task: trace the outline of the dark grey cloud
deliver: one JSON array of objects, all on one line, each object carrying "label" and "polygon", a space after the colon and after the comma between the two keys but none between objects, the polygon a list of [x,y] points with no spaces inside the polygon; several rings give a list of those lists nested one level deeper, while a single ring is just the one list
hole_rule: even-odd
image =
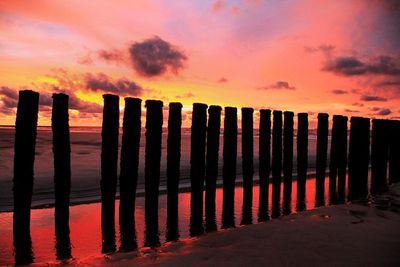
[{"label": "dark grey cloud", "polygon": [[349,93],[345,90],[339,89],[335,89],[331,91],[333,94],[341,95],[342,94],[347,94]]},{"label": "dark grey cloud", "polygon": [[400,80],[383,80],[378,82],[373,86],[380,88],[378,87],[385,88],[396,88],[400,90]]},{"label": "dark grey cloud", "polygon": [[344,57],[337,57],[333,59],[328,60],[322,70],[332,72],[338,75],[347,76],[365,75],[370,74],[382,75],[395,76],[400,75],[399,59],[389,56],[380,56],[373,60],[364,61],[354,56],[346,56]]},{"label": "dark grey cloud", "polygon": [[97,91],[113,93],[123,95],[128,95],[137,96],[142,94],[143,90],[141,86],[136,83],[125,78],[122,78],[114,81],[109,77],[103,73],[93,74],[88,73],[85,78],[86,82],[86,89],[93,91]]},{"label": "dark grey cloud", "polygon": [[377,96],[367,95],[362,95],[360,98],[361,101],[369,102],[371,101],[375,101],[386,102],[387,100],[386,98]]},{"label": "dark grey cloud", "polygon": [[228,82],[228,79],[224,77],[222,77],[218,80],[216,81],[219,83],[224,83]]},{"label": "dark grey cloud", "polygon": [[157,36],[153,37],[154,38],[147,39],[142,42],[136,42],[129,47],[130,56],[134,68],[138,74],[147,77],[153,77],[162,75],[170,71],[177,75],[179,71],[184,68],[184,64],[187,59],[185,53],[178,48]]},{"label": "dark grey cloud", "polygon": [[290,85],[289,82],[285,81],[278,81],[274,83],[263,87],[260,87],[257,89],[262,90],[275,90],[273,89],[280,90],[294,90],[297,88],[295,87]]}]

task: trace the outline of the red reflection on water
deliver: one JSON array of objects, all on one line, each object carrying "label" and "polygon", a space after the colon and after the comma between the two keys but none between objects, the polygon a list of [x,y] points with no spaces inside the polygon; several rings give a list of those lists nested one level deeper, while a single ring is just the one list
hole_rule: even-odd
[{"label": "red reflection on water", "polygon": [[[79,259],[83,259],[92,256],[99,256],[101,251],[101,207],[100,203],[89,204],[74,206],[70,208],[70,234],[72,249],[72,257]],[[31,233],[35,262],[47,262],[56,261],[56,257],[54,227],[54,209],[38,209],[31,212]],[[0,265],[9,264],[14,264],[12,240],[12,213],[0,213]],[[189,237],[190,208],[190,193],[181,193],[179,196],[179,230],[181,239]],[[135,216],[138,247],[143,247],[144,239],[144,198],[137,198]],[[159,223],[160,241],[165,243],[166,223],[166,195],[160,195],[159,200]],[[315,179],[308,179],[306,182],[306,209],[313,209],[315,206]],[[243,187],[236,187],[235,192],[235,223],[239,226],[242,216]],[[221,226],[222,208],[222,188],[218,188],[216,194],[216,216],[218,228]],[[257,222],[258,211],[259,185],[253,187],[253,223]],[[296,212],[297,190],[297,183],[295,180],[292,185],[292,212]],[[119,229],[118,214],[116,214],[116,239],[117,247],[119,247]],[[271,211],[272,205],[272,187],[270,184],[269,191],[269,211]],[[325,179],[325,200],[327,204],[328,193],[327,189],[329,179]],[[119,202],[117,200],[116,205],[116,210],[118,211]],[[283,190],[283,183],[280,189]]]}]

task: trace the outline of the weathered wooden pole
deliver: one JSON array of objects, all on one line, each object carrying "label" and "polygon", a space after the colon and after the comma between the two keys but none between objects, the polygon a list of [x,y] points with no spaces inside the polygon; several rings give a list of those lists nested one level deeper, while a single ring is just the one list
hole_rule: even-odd
[{"label": "weathered wooden pole", "polygon": [[389,134],[390,132],[389,149],[389,184],[400,182],[400,121],[394,120],[390,122],[390,127]]},{"label": "weathered wooden pole", "polygon": [[34,176],[34,164],[36,140],[39,97],[39,93],[28,90],[19,91],[19,100],[17,109],[15,129],[14,161],[13,195],[14,201],[13,224],[13,242],[15,250],[15,260],[16,264],[28,264],[32,262],[33,258],[30,231],[30,212],[32,196]]},{"label": "weathered wooden pole", "polygon": [[272,217],[278,217],[280,214],[280,197],[281,185],[282,163],[282,111],[275,110],[273,113],[273,133],[272,156],[272,181],[273,185],[272,194]]},{"label": "weathered wooden pole", "polygon": [[136,191],[138,176],[139,155],[141,128],[141,104],[142,100],[138,98],[125,97],[125,106],[123,122],[123,128],[121,152],[120,167],[120,176],[119,178],[120,192],[119,220],[121,240],[120,251],[130,251],[137,248],[135,228],[135,207]]},{"label": "weathered wooden pole", "polygon": [[234,206],[235,183],[236,175],[237,149],[237,108],[233,107],[225,107],[224,114],[224,133],[223,140],[224,138],[223,155],[223,199],[222,222],[222,228],[226,228],[235,227]]},{"label": "weathered wooden pole", "polygon": [[104,104],[103,112],[102,133],[101,169],[101,180],[100,182],[101,186],[102,202],[101,215],[102,221],[101,225],[102,229],[102,252],[105,253],[116,251],[115,236],[115,200],[117,181],[118,148],[119,122],[119,97],[115,95],[103,94]]},{"label": "weathered wooden pole", "polygon": [[387,173],[388,151],[388,142],[387,121],[379,119],[372,119],[371,157],[371,193],[374,194],[381,192],[385,190],[387,186]]},{"label": "weathered wooden pole", "polygon": [[270,163],[271,133],[271,111],[267,109],[260,110],[259,139],[259,208],[258,221],[264,221],[269,219],[268,205],[269,203],[268,199],[269,197],[269,179],[271,168]]},{"label": "weathered wooden pole", "polygon": [[55,203],[55,224],[57,259],[67,259],[72,257],[71,252],[69,221],[69,207],[71,183],[70,137],[69,124],[68,105],[69,99],[68,95],[59,93],[61,94],[53,94],[52,121],[53,144],[54,166],[54,181]]},{"label": "weathered wooden pole", "polygon": [[355,117],[351,117],[349,149],[348,183],[349,191],[349,199],[366,198],[368,194],[368,174],[369,170],[370,150],[370,118]]},{"label": "weathered wooden pole", "polygon": [[306,185],[307,174],[308,162],[308,113],[298,113],[298,118],[297,141],[297,210],[305,210]]},{"label": "weathered wooden pole", "polygon": [[182,114],[182,103],[169,103],[168,131],[167,148],[167,219],[166,240],[169,241],[177,240],[179,238],[178,217],[178,199],[179,189],[180,169],[181,147],[181,136]]},{"label": "weathered wooden pole", "polygon": [[284,192],[284,214],[288,214],[291,213],[291,202],[292,186],[293,164],[293,149],[294,123],[293,119],[294,117],[294,113],[289,111],[284,111],[284,122],[283,145],[283,158]]},{"label": "weathered wooden pole", "polygon": [[191,198],[190,205],[191,209],[190,224],[190,236],[196,236],[201,234],[204,232],[203,223],[203,195],[205,176],[205,159],[207,119],[207,105],[200,103],[193,103],[193,108],[191,134],[191,149],[190,158],[191,168],[190,172],[191,188]]},{"label": "weathered wooden pole", "polygon": [[330,202],[333,203],[337,201],[344,201],[345,193],[346,170],[347,164],[347,117],[339,115],[334,115],[333,120],[330,155],[329,174],[329,184]]},{"label": "weathered wooden pole", "polygon": [[324,205],[325,201],[324,199],[325,187],[325,180],[327,160],[328,136],[328,119],[329,115],[325,113],[319,113],[318,116],[317,140],[316,163],[316,206]]},{"label": "weathered wooden pole", "polygon": [[145,246],[153,247],[160,245],[158,227],[158,202],[159,194],[160,172],[161,151],[162,137],[163,113],[163,102],[158,100],[147,100],[145,105],[146,107],[146,136],[145,159],[145,222],[146,226],[145,235]]},{"label": "weathered wooden pole", "polygon": [[252,224],[252,211],[253,189],[253,178],[254,172],[253,159],[254,155],[253,126],[253,116],[254,108],[242,108],[242,160],[243,182],[243,198],[242,215],[242,219],[241,224]]},{"label": "weathered wooden pole", "polygon": [[206,166],[206,180],[205,208],[206,230],[207,232],[211,232],[217,230],[216,217],[216,185],[218,174],[219,141],[220,137],[221,115],[221,110],[222,110],[220,106],[210,106],[208,110],[209,116],[207,134],[207,143]]}]

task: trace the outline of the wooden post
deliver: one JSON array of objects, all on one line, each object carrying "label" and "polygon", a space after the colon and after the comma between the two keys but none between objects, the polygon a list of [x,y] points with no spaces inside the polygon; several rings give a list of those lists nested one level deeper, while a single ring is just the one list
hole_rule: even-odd
[{"label": "wooden post", "polygon": [[327,160],[328,135],[328,119],[329,115],[325,113],[319,113],[318,116],[317,142],[316,169],[316,206],[324,205],[325,201],[324,199],[325,187],[325,180]]},{"label": "wooden post", "polygon": [[284,184],[284,214],[291,214],[291,202],[292,186],[293,152],[293,137],[294,133],[293,124],[294,124],[293,120],[294,114],[293,112],[285,111],[284,114],[284,131],[283,142],[283,162]]},{"label": "wooden post", "polygon": [[30,212],[32,196],[34,176],[34,164],[36,140],[39,96],[39,93],[28,90],[19,91],[19,100],[17,109],[15,131],[14,158],[14,167],[13,190],[14,203],[13,222],[13,243],[15,250],[15,260],[16,264],[28,264],[33,262],[33,255],[31,243],[30,228]]},{"label": "wooden post", "polygon": [[370,118],[355,117],[351,117],[350,135],[349,148],[349,156],[348,179],[349,195],[349,199],[366,198],[368,195],[368,174],[369,170],[370,148]]},{"label": "wooden post", "polygon": [[102,133],[101,169],[101,181],[102,207],[102,211],[101,215],[102,219],[102,252],[105,253],[116,251],[115,238],[115,200],[117,181],[118,148],[119,122],[119,97],[115,95],[103,94],[104,104],[103,114]]},{"label": "wooden post", "polygon": [[330,155],[329,174],[329,182],[330,202],[334,203],[338,201],[343,202],[345,197],[345,184],[346,178],[347,156],[347,117],[339,115],[334,115],[333,118],[332,134]]},{"label": "wooden post", "polygon": [[387,121],[378,119],[372,119],[372,129],[371,152],[371,193],[375,194],[386,190],[387,184],[387,173],[388,151],[388,142]]},{"label": "wooden post", "polygon": [[282,163],[282,111],[275,110],[273,113],[273,134],[272,157],[272,180],[273,184],[272,199],[272,217],[278,217],[280,214],[280,195],[281,185]]},{"label": "wooden post", "polygon": [[297,144],[297,210],[305,210],[306,185],[307,174],[308,162],[308,113],[299,113],[298,116]]},{"label": "wooden post", "polygon": [[270,165],[271,132],[271,111],[267,109],[261,109],[260,112],[259,138],[259,192],[259,208],[258,221],[264,221],[269,219],[268,207],[269,201],[268,202],[269,194],[269,179],[271,166]]},{"label": "wooden post", "polygon": [[254,108],[242,108],[242,153],[243,187],[243,198],[242,215],[242,219],[241,224],[252,224],[252,211],[253,189],[253,176],[254,172],[253,161],[254,154],[253,127],[253,116]]},{"label": "wooden post", "polygon": [[145,237],[145,246],[153,247],[160,245],[158,229],[158,202],[159,192],[160,170],[162,135],[163,115],[163,102],[156,100],[147,100],[145,105],[147,110],[146,115],[146,137],[145,160],[145,222],[146,226]]},{"label": "wooden post", "polygon": [[167,223],[166,240],[169,241],[177,240],[179,238],[178,217],[178,201],[179,189],[180,169],[181,147],[182,103],[169,103],[168,131],[167,148]]},{"label": "wooden post", "polygon": [[210,106],[208,110],[209,116],[207,134],[207,143],[206,166],[206,186],[205,203],[206,231],[211,232],[217,230],[216,219],[216,209],[215,205],[216,197],[216,183],[218,175],[218,168],[219,146],[220,133],[221,119],[221,106]]},{"label": "wooden post", "polygon": [[69,207],[71,183],[70,136],[69,126],[68,103],[69,98],[67,94],[53,94],[52,121],[53,144],[54,166],[54,181],[55,203],[55,226],[57,259],[67,259],[72,257],[71,252],[69,221]]},{"label": "wooden post", "polygon": [[225,107],[224,129],[224,133],[223,162],[223,200],[222,223],[222,228],[226,228],[235,227],[234,206],[235,181],[236,177],[237,146],[237,108],[233,107]]},{"label": "wooden post", "polygon": [[400,121],[394,120],[390,122],[390,129],[389,131],[390,135],[389,154],[389,184],[400,182]]},{"label": "wooden post", "polygon": [[190,156],[191,168],[190,172],[191,188],[191,200],[190,205],[191,209],[190,224],[190,236],[196,236],[201,234],[204,232],[203,223],[203,195],[205,176],[205,149],[207,121],[207,105],[200,103],[193,103],[193,112],[191,132],[191,151]]},{"label": "wooden post", "polygon": [[120,175],[119,179],[120,183],[120,195],[119,218],[121,241],[120,251],[131,251],[137,248],[135,228],[135,207],[136,191],[138,176],[139,155],[141,128],[141,99],[126,97],[125,100],[125,106],[123,122],[123,128],[120,165]]}]

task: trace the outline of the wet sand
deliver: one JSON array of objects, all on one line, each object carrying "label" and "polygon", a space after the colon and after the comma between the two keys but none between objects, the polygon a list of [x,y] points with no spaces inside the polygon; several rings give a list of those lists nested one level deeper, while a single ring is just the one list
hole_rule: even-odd
[{"label": "wet sand", "polygon": [[390,191],[366,204],[346,204],[319,208],[314,210],[297,213],[267,222],[209,234],[198,238],[189,238],[173,243],[167,243],[156,249],[143,248],[136,253],[117,253],[113,255],[95,258],[88,258],[79,262],[69,262],[73,264],[77,264],[85,266],[125,266],[132,265],[182,266],[323,266],[400,266],[400,184],[391,187]]}]

